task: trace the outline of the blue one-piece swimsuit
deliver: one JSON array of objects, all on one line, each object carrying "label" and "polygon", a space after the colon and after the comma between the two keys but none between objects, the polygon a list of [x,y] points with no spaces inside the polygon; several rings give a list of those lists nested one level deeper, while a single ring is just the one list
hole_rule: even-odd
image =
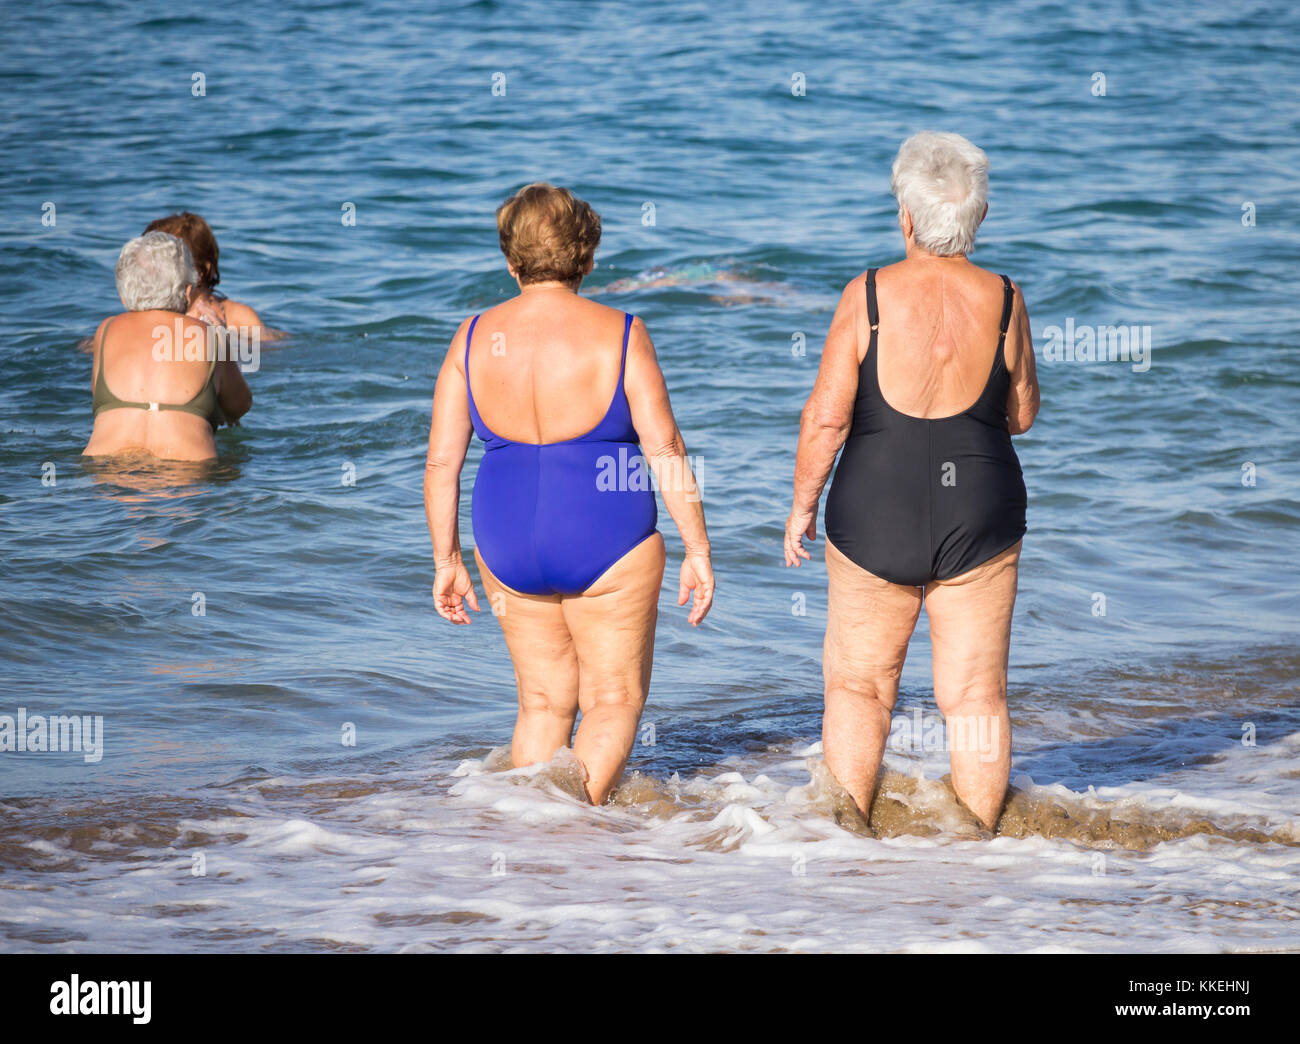
[{"label": "blue one-piece swimsuit", "polygon": [[469,355],[477,314],[473,318],[466,336],[465,367],[470,415],[475,431],[486,446],[474,486],[472,505],[473,532],[479,552],[492,573],[506,586],[527,595],[581,594],[626,553],[656,532],[657,506],[623,386],[629,333],[634,316],[626,313],[618,384],[605,416],[590,432],[572,439],[544,444],[517,442],[502,438],[487,427],[476,408],[469,380]]}]

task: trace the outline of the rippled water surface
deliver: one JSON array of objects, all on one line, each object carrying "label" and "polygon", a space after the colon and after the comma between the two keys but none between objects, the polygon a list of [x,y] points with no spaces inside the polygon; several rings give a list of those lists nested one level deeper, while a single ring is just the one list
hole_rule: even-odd
[{"label": "rippled water surface", "polygon": [[[8,950],[693,949],[1300,949],[1299,574],[1297,184],[1300,161],[1300,18],[1290,4],[784,4],[258,3],[183,12],[157,2],[12,6],[0,45],[0,332],[1,713],[103,715],[104,756],[0,752],[0,946]],[[839,290],[856,273],[900,256],[888,167],[901,139],[924,128],[964,132],[991,155],[991,203],[975,260],[1022,284],[1038,348],[1044,407],[1034,430],[1017,440],[1031,498],[1010,671],[1015,787],[997,837],[983,837],[950,797],[941,752],[899,744],[869,824],[850,814],[819,763],[824,566],[786,572],[779,558],[798,420]],[[434,372],[459,321],[512,291],[497,247],[492,209],[518,185],[541,177],[571,186],[600,210],[606,232],[587,291],[649,323],[691,454],[698,455],[720,584],[715,611],[697,632],[665,594],[643,743],[610,807],[584,807],[570,763],[507,771],[514,677],[494,621],[456,630],[435,617],[420,482]],[[80,459],[90,428],[90,361],[77,344],[117,307],[111,271],[119,247],[153,218],[184,207],[206,215],[222,243],[222,288],[293,336],[264,348],[245,427],[219,435],[221,461],[198,469]],[[1149,326],[1151,363],[1049,361],[1049,326]],[[934,716],[924,620],[903,677],[899,721]]]}]

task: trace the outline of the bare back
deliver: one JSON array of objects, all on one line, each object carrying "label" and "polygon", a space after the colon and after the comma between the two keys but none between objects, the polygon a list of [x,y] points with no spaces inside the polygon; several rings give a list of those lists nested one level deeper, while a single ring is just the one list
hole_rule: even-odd
[{"label": "bare back", "polygon": [[602,421],[614,395],[620,372],[625,313],[562,290],[527,291],[481,314],[475,327],[469,361],[469,379],[477,409],[484,423],[496,434],[513,442],[558,443],[588,433]]},{"label": "bare back", "polygon": [[[906,259],[877,272],[880,314],[877,346],[879,383],[883,397],[898,412],[921,418],[940,418],[958,414],[972,406],[986,386],[999,342],[999,327],[1004,300],[1004,288],[1000,276],[962,260]],[[1009,371],[1014,370],[1014,323],[1008,333],[1005,355]],[[864,354],[870,330],[860,333],[860,359]]]},{"label": "bare back", "polygon": [[[206,324],[170,311],[127,312],[105,321],[96,334],[91,388],[99,382],[103,367],[103,380],[116,398],[133,402],[180,404],[191,402],[208,381],[209,363],[203,359],[157,360],[153,354],[160,328],[165,328],[169,346],[183,353],[185,338],[198,336],[198,344],[206,346]],[[84,454],[98,456],[136,452],[172,460],[200,460],[217,456],[211,424],[201,416],[178,411],[122,407],[106,408],[96,414],[92,435]],[[179,340],[176,324],[181,323]]]}]

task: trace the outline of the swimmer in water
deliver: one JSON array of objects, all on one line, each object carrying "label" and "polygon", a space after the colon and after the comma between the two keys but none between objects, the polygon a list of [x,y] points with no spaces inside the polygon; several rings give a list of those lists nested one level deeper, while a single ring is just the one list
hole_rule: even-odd
[{"label": "swimmer in water", "polygon": [[235,423],[251,408],[252,394],[235,360],[218,358],[209,337],[210,325],[187,314],[197,291],[198,276],[186,245],[179,238],[160,232],[152,232],[128,242],[121,251],[115,273],[118,292],[126,311],[103,320],[96,331],[92,373],[93,430],[83,455],[102,457],[140,454],[166,460],[195,461],[216,458],[215,430],[223,423]]},{"label": "swimmer in water", "polygon": [[220,281],[218,244],[210,227],[202,217],[192,212],[183,211],[151,222],[144,232],[163,232],[181,239],[189,249],[198,277],[197,288],[186,314],[215,326],[244,330],[257,330],[260,341],[275,340],[283,333],[265,326],[253,308],[218,293],[215,288]]},{"label": "swimmer in water", "polygon": [[[728,307],[747,304],[778,304],[796,290],[788,284],[753,280],[733,268],[726,267],[714,262],[699,262],[672,268],[657,266],[646,269],[634,276],[619,278],[602,287],[593,287],[591,293],[621,293],[645,290],[671,288],[686,288],[724,284],[738,288],[733,292],[709,294],[709,301]],[[752,291],[767,291],[763,295]]]},{"label": "swimmer in water", "polygon": [[639,273],[635,276],[618,279],[598,290],[602,292],[623,292],[632,290],[695,285],[720,282],[740,282],[743,278],[734,271],[721,268],[712,263],[697,263],[669,269],[663,266],[654,266]]}]

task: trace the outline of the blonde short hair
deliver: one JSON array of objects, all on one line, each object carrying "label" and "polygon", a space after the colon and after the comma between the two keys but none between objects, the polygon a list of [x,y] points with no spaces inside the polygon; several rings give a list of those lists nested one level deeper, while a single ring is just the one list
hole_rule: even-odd
[{"label": "blonde short hair", "polygon": [[577,285],[587,273],[601,236],[601,219],[592,207],[568,190],[542,181],[522,188],[498,208],[496,214],[501,250],[522,284],[544,281],[558,281]]}]

